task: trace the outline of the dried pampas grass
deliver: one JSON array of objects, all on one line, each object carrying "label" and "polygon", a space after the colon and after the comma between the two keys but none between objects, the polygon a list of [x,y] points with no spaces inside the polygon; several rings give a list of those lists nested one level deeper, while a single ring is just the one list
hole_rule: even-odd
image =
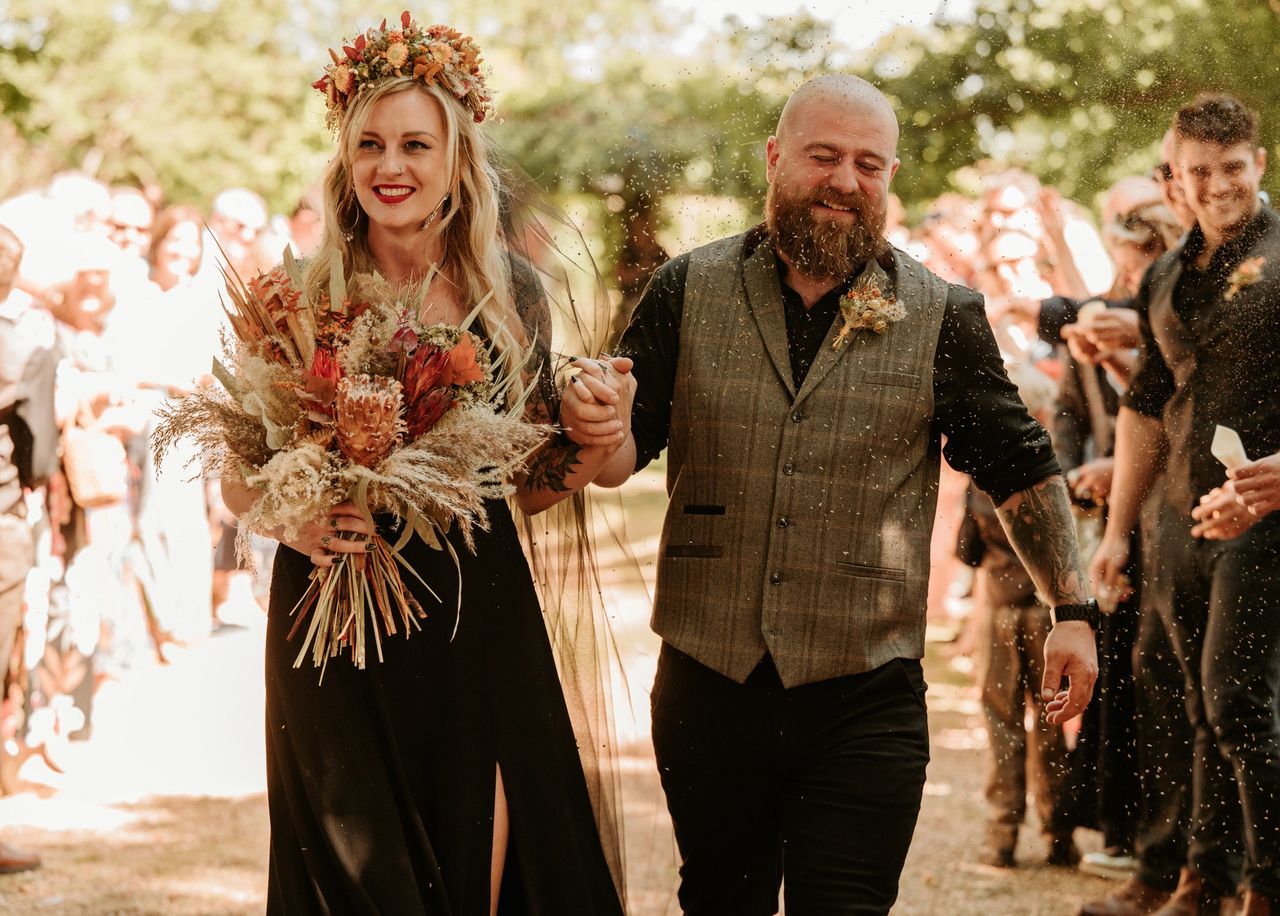
[{"label": "dried pampas grass", "polygon": [[460,406],[450,411],[435,428],[415,441],[389,454],[369,477],[368,500],[403,518],[423,509],[432,518],[456,520],[469,549],[474,550],[472,528],[489,529],[484,503],[488,500],[505,498],[515,491],[510,478],[519,471],[530,454],[551,435],[551,427],[531,425],[515,417],[497,414],[488,409]]},{"label": "dried pampas grass", "polygon": [[213,388],[200,388],[166,404],[155,412],[158,420],[152,439],[153,456],[159,468],[180,439],[188,439],[198,446],[203,472],[219,475],[235,468],[241,463],[251,466],[261,465],[271,459],[272,451],[268,446],[266,432],[260,419],[250,415],[228,395]]}]

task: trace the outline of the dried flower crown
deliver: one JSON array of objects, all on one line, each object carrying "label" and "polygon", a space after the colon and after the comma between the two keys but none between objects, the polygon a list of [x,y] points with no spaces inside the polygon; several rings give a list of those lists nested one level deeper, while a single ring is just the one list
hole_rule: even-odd
[{"label": "dried flower crown", "polygon": [[472,38],[444,25],[434,25],[422,29],[405,10],[400,18],[401,28],[389,29],[385,18],[379,28],[369,30],[342,47],[342,54],[329,49],[333,63],[325,67],[324,75],[311,85],[325,94],[328,108],[326,123],[336,130],[349,106],[367,86],[395,77],[410,77],[425,84],[435,83],[455,97],[471,113],[478,124],[491,112],[492,100],[480,68],[482,62],[479,49]]}]

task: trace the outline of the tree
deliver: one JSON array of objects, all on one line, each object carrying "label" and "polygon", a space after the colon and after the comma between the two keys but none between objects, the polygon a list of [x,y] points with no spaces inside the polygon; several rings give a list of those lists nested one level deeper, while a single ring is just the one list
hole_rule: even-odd
[{"label": "tree", "polygon": [[985,158],[1025,167],[1071,196],[1086,199],[1122,175],[1146,172],[1154,163],[1155,151],[1176,107],[1206,89],[1232,92],[1261,113],[1264,143],[1271,147],[1280,135],[1280,101],[1271,90],[1280,53],[1280,16],[1265,4],[1234,4],[1194,0],[980,0],[973,22],[944,24],[929,33],[903,32],[885,38],[861,69],[892,97],[904,130],[899,151],[904,164],[895,188],[908,201],[922,201],[952,187],[968,165]]},{"label": "tree", "polygon": [[604,206],[609,271],[624,294],[623,310],[639,295],[653,270],[668,257],[657,241],[663,198],[676,193],[703,193],[738,196],[762,204],[765,190],[764,149],[788,93],[807,75],[829,68],[838,49],[832,47],[827,24],[812,16],[801,15],[748,28],[733,18],[689,58],[649,48],[619,57],[594,80],[568,80],[552,87],[539,86],[536,92],[514,94],[504,109],[505,122],[497,133],[501,142],[543,187],[558,193],[583,192],[597,196]]},{"label": "tree", "polygon": [[[243,184],[263,192],[277,209],[290,210],[302,191],[318,178],[334,146],[324,126],[323,99],[309,86],[328,59],[325,49],[371,25],[365,3],[343,0],[0,0],[0,138],[8,155],[0,166],[0,197],[36,183],[62,168],[82,168],[108,181],[159,185],[173,201],[204,203],[223,187]],[[533,0],[453,0],[432,9],[444,21],[478,23],[477,36],[492,43],[503,77],[517,83],[539,72],[553,72],[572,44],[586,40],[606,49],[609,39],[647,23],[648,5],[638,0],[605,0],[590,6],[567,4],[552,8]]]},{"label": "tree", "polygon": [[243,183],[266,190],[279,206],[291,201],[313,178],[324,158],[323,109],[307,87],[312,70],[301,54],[309,39],[291,25],[284,10],[299,6],[278,0],[262,3],[238,0],[207,4],[138,0],[129,3],[89,0],[53,4],[16,0],[3,9],[6,40],[0,48],[0,106],[20,140],[46,170],[79,166],[109,181],[159,184],[174,200],[204,202],[221,187]]}]

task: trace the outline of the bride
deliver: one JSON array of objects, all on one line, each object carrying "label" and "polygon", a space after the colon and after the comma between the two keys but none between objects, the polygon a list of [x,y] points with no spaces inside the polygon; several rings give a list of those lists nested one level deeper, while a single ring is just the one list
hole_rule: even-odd
[{"label": "bride", "polygon": [[[402,555],[436,595],[407,575],[405,581],[429,615],[411,638],[384,640],[384,660],[365,667],[331,663],[321,684],[311,667],[294,668],[290,612],[306,590],[314,567],[328,567],[362,553],[373,530],[349,503],[282,541],[273,576],[266,650],[268,785],[271,834],[268,913],[507,914],[621,914],[617,826],[590,797],[600,775],[583,769],[530,570],[506,502],[488,503],[489,531],[477,531],[474,554],[454,535],[457,563],[415,537]],[[304,269],[304,303],[325,287],[335,252],[349,275],[374,272],[405,288],[434,274],[420,314],[424,322],[458,325],[487,294],[475,329],[499,349],[520,355],[504,366],[541,366],[526,412],[530,422],[552,422],[558,410],[549,368],[551,311],[532,268],[505,244],[498,206],[504,192],[480,124],[491,108],[473,40],[440,25],[422,29],[405,13],[398,25],[371,30],[349,44],[314,86],[325,92],[338,146],[324,181],[326,228],[320,251]],[[554,438],[513,482],[518,510],[536,514],[585,486],[622,441],[619,433],[601,435],[583,448]],[[579,381],[599,402],[629,413],[633,385],[620,359],[607,379],[584,375]],[[252,506],[256,493],[241,481],[223,479],[227,505],[240,515]],[[376,517],[379,535],[395,540],[391,519]],[[455,614],[461,573],[461,617]]]}]

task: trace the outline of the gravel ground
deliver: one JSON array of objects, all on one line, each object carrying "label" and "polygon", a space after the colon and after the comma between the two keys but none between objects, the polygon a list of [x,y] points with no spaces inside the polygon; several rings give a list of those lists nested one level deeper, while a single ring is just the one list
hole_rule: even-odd
[{"label": "gravel ground", "polygon": [[[245,591],[234,611],[245,628],[176,652],[171,665],[141,669],[99,692],[94,739],[63,751],[66,774],[55,774],[33,759],[23,771],[32,791],[0,800],[0,839],[41,852],[46,865],[34,873],[0,877],[0,914],[174,914],[261,914],[264,904],[268,831],[263,790],[261,654],[262,618]],[[952,670],[939,652],[926,659],[933,753],[923,810],[894,913],[903,916],[1071,916],[1082,899],[1107,891],[1109,882],[1043,866],[1045,849],[1034,829],[1026,832],[1018,849],[1019,867],[1008,872],[975,864],[982,833],[985,736],[971,679]],[[668,824],[651,758],[641,739],[656,647],[645,627],[647,599],[632,576],[616,584],[632,592],[623,605],[619,643],[629,671],[635,720],[620,728],[633,750],[623,770],[632,916],[666,916],[675,912],[673,857]],[[661,509],[661,481],[651,475],[634,486],[627,528],[646,579],[651,575],[656,526]],[[1093,836],[1082,832],[1077,837],[1084,849],[1097,848]]]}]

